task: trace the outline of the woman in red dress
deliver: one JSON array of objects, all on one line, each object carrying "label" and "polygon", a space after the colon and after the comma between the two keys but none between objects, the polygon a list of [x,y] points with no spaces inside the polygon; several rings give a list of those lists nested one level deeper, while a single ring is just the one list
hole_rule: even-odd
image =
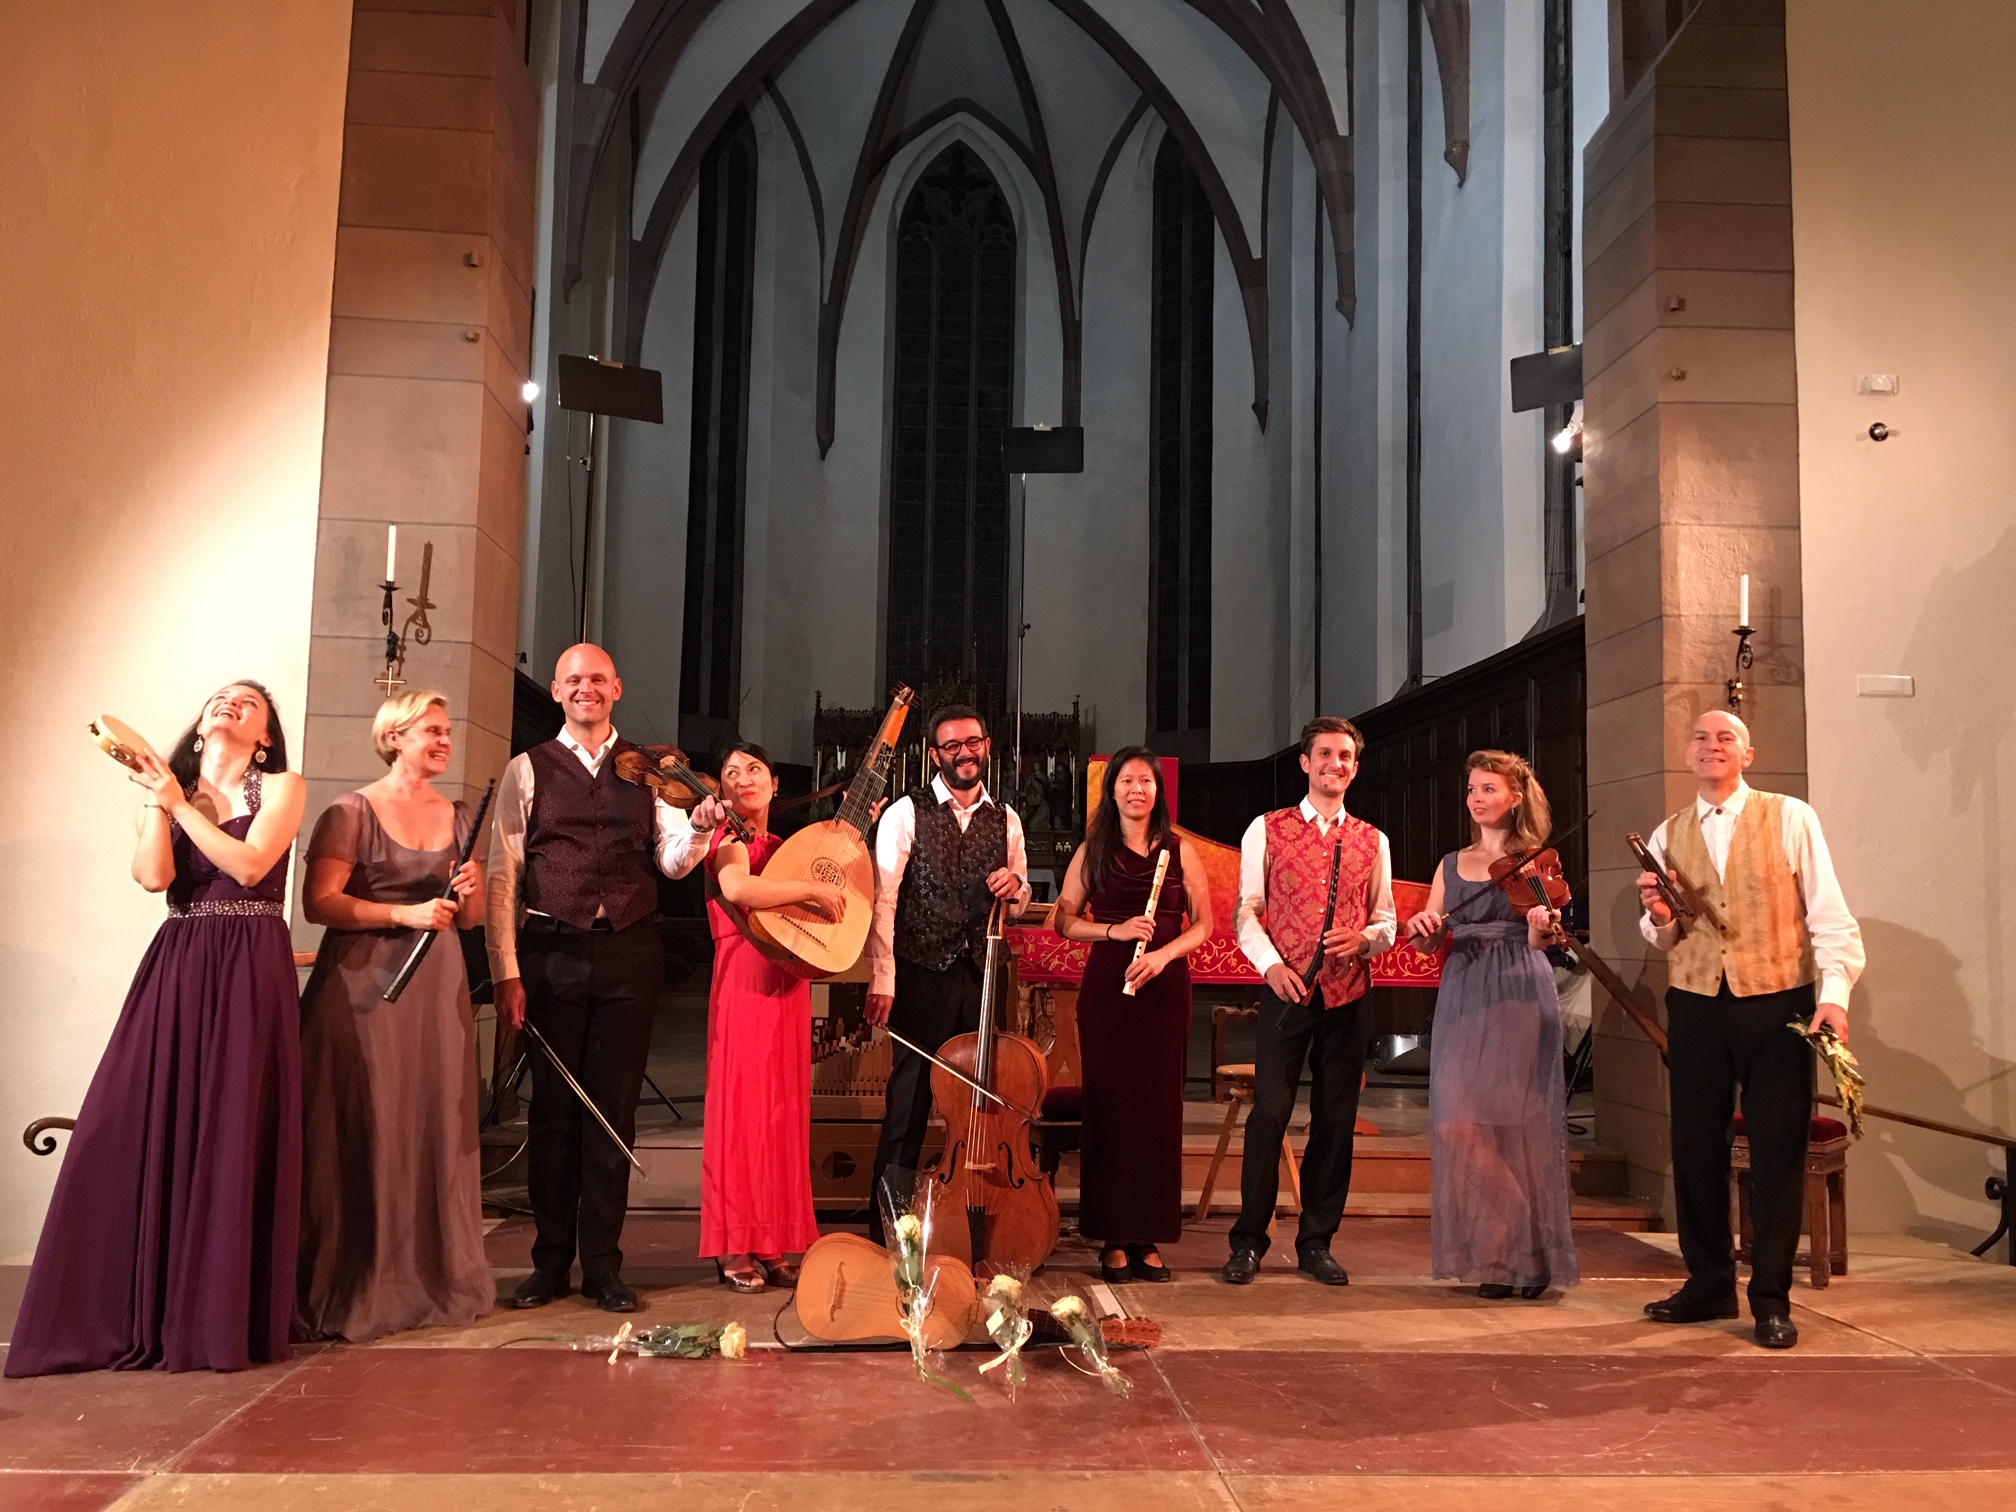
[{"label": "woman in red dress", "polygon": [[[1085,843],[1073,855],[1051,920],[1063,939],[1091,942],[1077,1007],[1083,1074],[1079,1232],[1102,1242],[1101,1271],[1108,1282],[1171,1279],[1156,1246],[1180,1238],[1183,1099],[1192,1008],[1187,956],[1207,939],[1212,927],[1209,892],[1195,847],[1175,834],[1160,786],[1160,762],[1147,747],[1130,746],[1114,754],[1107,767],[1103,801],[1089,821]],[[1171,852],[1152,919],[1146,911],[1160,854]],[[1185,877],[1198,879],[1196,891],[1185,891]]]},{"label": "woman in red dress", "polygon": [[809,1170],[810,1072],[810,984],[758,950],[740,933],[726,904],[741,909],[802,904],[837,919],[844,909],[841,889],[826,883],[766,880],[761,871],[781,841],[767,830],[768,813],[779,784],[765,749],[742,741],[733,747],[721,766],[721,797],[755,832],[751,844],[740,843],[726,826],[715,831],[707,862],[710,926],[716,949],[710,997],[702,1166],[701,1255],[715,1260],[723,1280],[737,1291],[756,1292],[771,1284],[790,1287],[797,1281],[797,1259],[817,1236]]}]

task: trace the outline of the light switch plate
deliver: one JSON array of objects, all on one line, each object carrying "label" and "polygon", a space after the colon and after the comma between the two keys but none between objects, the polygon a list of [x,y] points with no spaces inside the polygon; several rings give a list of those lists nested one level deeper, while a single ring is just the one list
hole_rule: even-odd
[{"label": "light switch plate", "polygon": [[1907,698],[1915,696],[1914,678],[1908,675],[1858,674],[1856,679],[1858,697],[1892,697]]},{"label": "light switch plate", "polygon": [[1866,373],[1858,376],[1857,392],[1863,394],[1895,395],[1898,391],[1898,379],[1896,374]]}]

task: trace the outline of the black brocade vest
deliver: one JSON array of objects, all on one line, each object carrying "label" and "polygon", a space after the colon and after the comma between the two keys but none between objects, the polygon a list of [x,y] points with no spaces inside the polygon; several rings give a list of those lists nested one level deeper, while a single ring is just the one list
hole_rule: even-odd
[{"label": "black brocade vest", "polygon": [[916,816],[915,838],[898,896],[894,935],[894,953],[915,964],[940,972],[964,955],[983,961],[989,896],[984,879],[1008,861],[1006,815],[997,802],[983,802],[975,808],[963,833],[949,803],[941,803],[928,785],[909,794]]},{"label": "black brocade vest", "polygon": [[592,776],[573,750],[554,738],[527,752],[534,771],[533,797],[525,838],[524,896],[527,907],[584,929],[592,926],[599,909],[618,930],[653,915],[657,907],[653,796],[648,788],[621,780],[616,773],[616,755],[634,746],[620,737]]}]

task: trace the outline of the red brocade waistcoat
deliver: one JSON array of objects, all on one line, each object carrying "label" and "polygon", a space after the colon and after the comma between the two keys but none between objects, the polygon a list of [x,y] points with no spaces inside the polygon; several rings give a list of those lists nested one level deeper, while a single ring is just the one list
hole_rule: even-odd
[{"label": "red brocade waistcoat", "polygon": [[[1378,853],[1379,830],[1343,811],[1328,837],[1297,807],[1268,812],[1265,819],[1265,929],[1288,967],[1300,976],[1320,950],[1333,848],[1342,844],[1333,926],[1363,930],[1369,917],[1371,884]],[[1364,995],[1371,981],[1366,959],[1328,959],[1317,980],[1326,1007],[1338,1007]]]}]

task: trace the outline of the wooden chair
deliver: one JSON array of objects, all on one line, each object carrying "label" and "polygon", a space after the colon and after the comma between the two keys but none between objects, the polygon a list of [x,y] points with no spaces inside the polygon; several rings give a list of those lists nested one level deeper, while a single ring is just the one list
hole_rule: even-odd
[{"label": "wooden chair", "polygon": [[[1831,1276],[1847,1274],[1846,1240],[1845,1165],[1849,1130],[1837,1119],[1815,1115],[1811,1120],[1805,1168],[1805,1191],[1809,1244],[1801,1258],[1809,1269],[1810,1284],[1815,1290],[1827,1288]],[[1735,1134],[1731,1154],[1732,1196],[1737,1209],[1738,1261],[1749,1261],[1754,1243],[1754,1226],[1751,1208],[1751,1167],[1750,1148],[1740,1113],[1734,1123]]]},{"label": "wooden chair", "polygon": [[[1218,1179],[1234,1130],[1237,1126],[1241,1107],[1253,1101],[1255,1067],[1250,1062],[1215,1066],[1214,1083],[1222,1080],[1227,1092],[1227,1108],[1214,1152],[1203,1183],[1193,1221],[1201,1222],[1208,1216]],[[1299,1164],[1285,1130],[1282,1142],[1282,1156],[1287,1168],[1289,1192],[1288,1213],[1301,1213],[1301,1190]]]}]

